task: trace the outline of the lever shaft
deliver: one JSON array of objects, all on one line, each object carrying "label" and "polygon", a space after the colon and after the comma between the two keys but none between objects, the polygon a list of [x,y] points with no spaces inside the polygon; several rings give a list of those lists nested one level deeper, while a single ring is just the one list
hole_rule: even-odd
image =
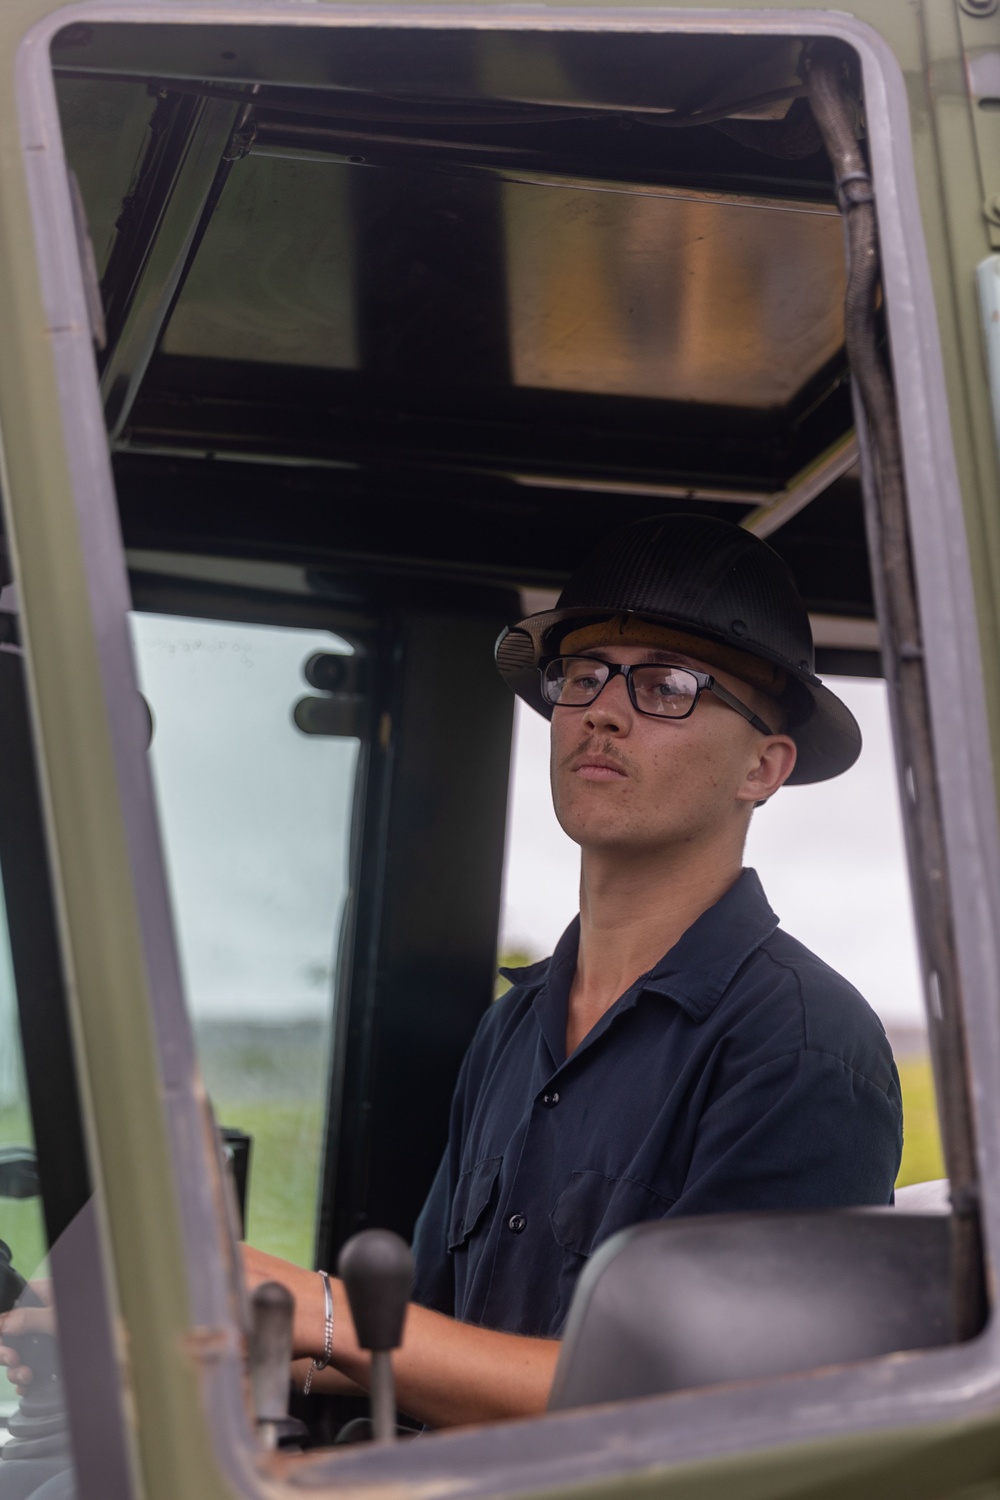
[{"label": "lever shaft", "polygon": [[376,1443],[394,1442],[396,1437],[396,1411],[395,1390],[391,1351],[372,1351],[371,1362],[371,1416],[374,1439]]},{"label": "lever shaft", "polygon": [[273,1281],[264,1283],[255,1290],[252,1297],[252,1324],[249,1354],[251,1385],[260,1441],[263,1448],[277,1447],[280,1425],[287,1417],[293,1334],[294,1298],[285,1286]]},{"label": "lever shaft", "polygon": [[343,1248],[338,1259],[338,1272],[344,1284],[360,1346],[371,1352],[371,1417],[375,1442],[393,1442],[396,1437],[396,1404],[391,1352],[401,1344],[406,1313],[412,1287],[413,1261],[409,1247],[397,1234],[382,1230],[367,1230],[353,1237]]}]

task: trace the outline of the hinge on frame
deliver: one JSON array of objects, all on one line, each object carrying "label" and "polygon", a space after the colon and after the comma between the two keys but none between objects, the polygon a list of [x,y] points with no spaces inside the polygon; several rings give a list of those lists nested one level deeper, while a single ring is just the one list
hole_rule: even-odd
[{"label": "hinge on frame", "polygon": [[987,227],[988,243],[993,250],[1000,250],[1000,0],[956,0],[962,47],[962,57],[975,137],[982,201],[982,211]]}]

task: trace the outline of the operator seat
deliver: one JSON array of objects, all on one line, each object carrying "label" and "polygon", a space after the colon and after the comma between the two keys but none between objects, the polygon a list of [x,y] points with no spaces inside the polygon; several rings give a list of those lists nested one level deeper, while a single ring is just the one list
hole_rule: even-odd
[{"label": "operator seat", "polygon": [[568,1317],[550,1400],[552,1410],[782,1375],[954,1342],[950,1268],[950,1217],[945,1214],[874,1208],[811,1212],[717,1215],[641,1223],[616,1234],[598,1250],[580,1277]]}]

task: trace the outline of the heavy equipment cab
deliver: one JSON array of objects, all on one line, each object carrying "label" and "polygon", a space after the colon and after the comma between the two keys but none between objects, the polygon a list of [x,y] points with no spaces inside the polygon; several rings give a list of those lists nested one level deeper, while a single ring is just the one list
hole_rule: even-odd
[{"label": "heavy equipment cab", "polygon": [[[391,1486],[394,1493],[469,1496],[644,1485],[725,1495],[885,1492],[887,1476],[929,1500],[996,1477],[1000,1352],[990,1311],[1000,1220],[1000,844],[997,823],[996,445],[988,370],[1000,367],[990,153],[1000,87],[1000,32],[989,0],[894,13],[874,0],[845,11],[307,4],[9,0],[0,21],[4,153],[0,165],[0,426],[6,574],[0,601],[0,856],[7,934],[0,995],[16,996],[20,1134],[0,1159],[3,1306],[55,1299],[58,1340],[33,1346],[43,1376],[11,1418],[0,1496],[200,1497]],[[349,1403],[298,1399],[308,1451],[261,1449],[246,1386],[248,1313],[238,1271],[239,1234],[302,1263],[326,1267],[360,1227],[410,1234],[439,1158],[459,1061],[494,990],[513,703],[491,660],[497,634],[547,599],[602,537],[628,519],[677,511],[723,516],[763,536],[790,565],[814,621],[818,672],[886,679],[950,1192],[931,1215],[897,1209],[643,1224],[594,1256],[571,1315],[550,1414],[530,1422],[330,1450]]]}]

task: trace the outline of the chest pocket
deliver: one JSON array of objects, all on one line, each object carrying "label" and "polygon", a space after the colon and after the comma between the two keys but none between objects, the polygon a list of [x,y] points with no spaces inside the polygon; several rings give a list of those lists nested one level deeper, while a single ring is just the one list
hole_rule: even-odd
[{"label": "chest pocket", "polygon": [[659,1194],[641,1182],[627,1178],[612,1178],[591,1170],[573,1173],[550,1214],[550,1222],[554,1236],[562,1249],[587,1258],[605,1240],[618,1231],[637,1223],[663,1217],[674,1201]]},{"label": "chest pocket", "polygon": [[448,1240],[448,1250],[455,1251],[471,1236],[483,1218],[494,1197],[495,1186],[503,1158],[498,1156],[485,1159],[459,1176],[453,1200]]}]

